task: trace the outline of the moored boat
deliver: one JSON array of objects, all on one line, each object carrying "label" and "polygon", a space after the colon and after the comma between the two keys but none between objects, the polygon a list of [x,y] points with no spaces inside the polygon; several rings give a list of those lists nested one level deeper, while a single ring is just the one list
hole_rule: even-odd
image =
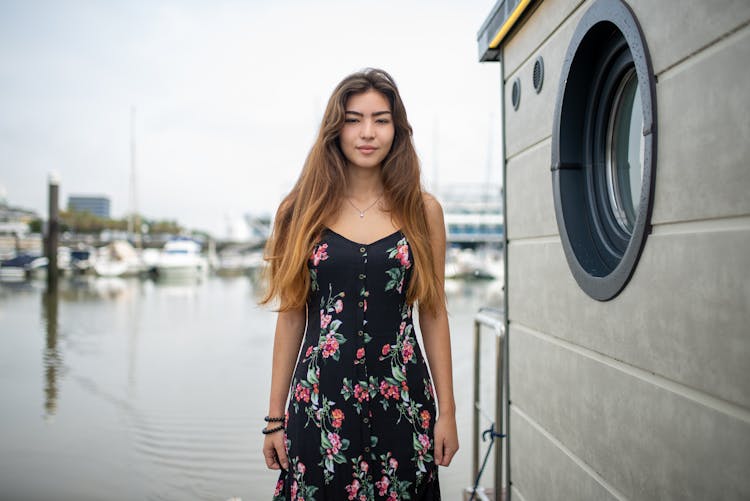
[{"label": "moored boat", "polygon": [[200,254],[201,246],[196,241],[186,238],[178,238],[167,242],[164,247],[154,268],[158,279],[190,279],[201,278],[207,273],[208,267],[207,259]]}]

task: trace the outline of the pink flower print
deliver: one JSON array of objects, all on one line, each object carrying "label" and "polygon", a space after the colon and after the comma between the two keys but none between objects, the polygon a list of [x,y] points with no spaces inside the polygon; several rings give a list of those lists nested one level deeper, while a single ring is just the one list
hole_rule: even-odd
[{"label": "pink flower print", "polygon": [[381,382],[379,389],[381,394],[387,399],[392,398],[398,400],[400,397],[400,393],[398,387],[394,385],[388,384],[385,380]]},{"label": "pink flower print", "polygon": [[298,490],[298,484],[296,480],[294,481],[293,482],[291,488],[291,497],[294,498],[296,497]]},{"label": "pink flower print", "polygon": [[368,501],[366,494],[362,493],[364,494],[360,494],[359,499],[359,501]]},{"label": "pink flower print", "polygon": [[389,494],[389,496],[386,501],[398,501],[398,496],[396,492],[397,491],[390,491]]},{"label": "pink flower print", "polygon": [[411,344],[408,339],[403,342],[402,355],[402,359],[404,364],[408,363],[412,358],[414,354],[414,348],[412,344]]},{"label": "pink flower print", "polygon": [[360,402],[367,400],[369,400],[369,395],[366,388],[362,387],[360,384],[356,384],[354,388],[354,397]]},{"label": "pink flower print", "polygon": [[310,401],[310,389],[305,387],[298,383],[295,388],[295,397],[296,401],[302,400],[307,403],[311,402]]},{"label": "pink flower print", "polygon": [[332,422],[332,426],[335,428],[339,428],[342,426],[342,422],[344,418],[344,414],[342,410],[340,409],[335,409],[331,412]]},{"label": "pink flower print", "polygon": [[423,449],[428,449],[431,443],[431,442],[427,434],[419,434],[418,436],[418,440],[422,446]]},{"label": "pink flower print", "polygon": [[345,488],[348,493],[349,493],[348,500],[354,500],[357,496],[360,487],[360,483],[358,479],[354,479],[351,484],[347,485]]},{"label": "pink flower print", "polygon": [[300,474],[300,475],[304,475],[306,471],[306,469],[305,465],[301,462],[299,462],[297,466],[297,469]]},{"label": "pink flower print", "polygon": [[421,420],[421,424],[422,428],[427,429],[429,426],[431,416],[428,410],[422,410],[419,415],[419,416]]},{"label": "pink flower print", "polygon": [[307,350],[306,349],[305,357],[309,357],[312,354],[313,350],[313,346],[309,346]]},{"label": "pink flower print", "polygon": [[363,473],[367,473],[368,469],[369,471],[369,466],[367,462],[365,461],[361,461],[360,464],[360,469],[361,469]]},{"label": "pink flower print", "polygon": [[343,303],[341,299],[337,300],[334,306],[334,309],[337,314],[341,313],[343,309]]},{"label": "pink flower print", "polygon": [[411,264],[409,260],[409,248],[407,243],[403,245],[399,245],[397,249],[397,256],[402,266],[407,269],[410,268]]},{"label": "pink flower print", "polygon": [[387,392],[389,387],[389,384],[384,380],[382,381],[381,381],[379,389],[380,389],[380,393],[384,396],[387,396]]},{"label": "pink flower print", "polygon": [[378,489],[378,493],[380,496],[384,496],[388,490],[389,485],[390,487],[390,482],[387,476],[384,475],[381,479],[381,480],[376,482],[376,486]]},{"label": "pink flower print", "polygon": [[396,459],[396,458],[391,457],[389,460],[389,463],[390,469],[391,467],[394,472],[398,467],[398,462]]},{"label": "pink flower print", "polygon": [[279,480],[276,485],[275,491],[274,492],[274,496],[279,496],[283,487],[283,481],[281,480]]},{"label": "pink flower print", "polygon": [[431,398],[434,398],[434,392],[431,380],[426,380],[426,389]]},{"label": "pink flower print", "polygon": [[325,339],[322,353],[324,358],[327,358],[331,356],[337,351],[339,347],[339,343],[337,340],[332,334],[328,334]]},{"label": "pink flower print", "polygon": [[366,312],[367,310],[367,302],[366,298],[363,302],[363,311]]},{"label": "pink flower print", "polygon": [[323,309],[320,310],[321,324],[321,329],[325,329],[330,323],[332,319],[331,315],[325,314]]},{"label": "pink flower print", "polygon": [[384,396],[386,399],[390,398],[394,398],[397,400],[401,397],[401,393],[398,390],[398,386],[391,384],[389,384],[385,381],[380,381],[380,394]]},{"label": "pink flower print", "polygon": [[385,356],[390,352],[390,348],[391,350],[390,344],[385,344],[382,348],[381,352],[383,356]]},{"label": "pink flower print", "polygon": [[329,244],[325,243],[316,248],[311,257],[314,266],[318,266],[320,262],[328,259],[328,256],[326,250]]},{"label": "pink flower print", "polygon": [[402,321],[399,328],[399,334],[400,336],[403,335],[406,326],[406,322],[404,321]]},{"label": "pink flower print", "polygon": [[329,432],[327,436],[331,444],[330,455],[334,455],[338,453],[341,447],[342,443],[339,435],[333,432]]},{"label": "pink flower print", "polygon": [[356,357],[358,360],[362,359],[365,355],[365,349],[363,348],[359,348],[356,353]]}]

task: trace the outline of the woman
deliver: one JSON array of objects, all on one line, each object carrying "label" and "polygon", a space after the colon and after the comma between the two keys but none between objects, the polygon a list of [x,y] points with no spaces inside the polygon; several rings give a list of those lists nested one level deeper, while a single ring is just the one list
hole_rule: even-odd
[{"label": "woman", "polygon": [[[448,466],[458,447],[452,377],[449,331],[443,287],[445,236],[442,208],[434,197],[421,191],[419,166],[405,109],[393,79],[383,70],[368,69],[344,78],[329,100],[317,139],[311,150],[296,185],[280,205],[267,248],[269,287],[263,303],[278,301],[279,311],[274,341],[271,391],[263,451],[269,469],[282,469],[273,500],[440,500],[437,465]],[[418,305],[424,344],[437,396],[417,341],[411,315],[413,306]],[[290,386],[292,394],[285,414],[285,405]]]}]

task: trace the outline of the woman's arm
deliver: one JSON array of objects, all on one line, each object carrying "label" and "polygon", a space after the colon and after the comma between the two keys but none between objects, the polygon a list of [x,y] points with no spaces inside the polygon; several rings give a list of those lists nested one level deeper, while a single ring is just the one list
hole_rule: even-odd
[{"label": "woman's arm", "polygon": [[[284,416],[289,387],[302,340],[305,326],[305,309],[279,312],[277,320],[274,338],[271,384],[269,403],[269,416],[274,417]],[[288,468],[288,460],[285,449],[282,431],[266,435],[264,442],[263,451],[267,466],[271,469]],[[274,428],[275,423],[269,425]]]},{"label": "woman's arm", "polygon": [[448,466],[459,447],[456,427],[450,338],[448,318],[444,300],[444,285],[446,238],[442,207],[434,197],[426,194],[424,198],[435,272],[440,286],[440,301],[434,312],[419,310],[419,320],[426,353],[437,395],[439,417],[435,425],[434,435],[435,443],[435,460],[437,465]]}]

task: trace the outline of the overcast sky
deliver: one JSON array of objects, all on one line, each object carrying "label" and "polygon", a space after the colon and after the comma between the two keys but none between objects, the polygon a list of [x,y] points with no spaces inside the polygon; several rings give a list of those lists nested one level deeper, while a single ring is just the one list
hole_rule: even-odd
[{"label": "overcast sky", "polygon": [[135,122],[138,210],[149,218],[176,219],[182,224],[224,236],[227,219],[247,213],[271,213],[295,180],[313,140],[330,92],[345,75],[368,66],[382,67],[393,75],[404,99],[428,189],[458,182],[500,182],[499,67],[494,63],[477,63],[476,34],[495,0],[345,1],[16,1],[0,0],[0,186],[10,203],[46,213],[46,178],[52,170],[60,175],[63,207],[69,194],[101,194],[111,197],[113,217],[122,217],[128,210],[131,105],[137,109]]}]

